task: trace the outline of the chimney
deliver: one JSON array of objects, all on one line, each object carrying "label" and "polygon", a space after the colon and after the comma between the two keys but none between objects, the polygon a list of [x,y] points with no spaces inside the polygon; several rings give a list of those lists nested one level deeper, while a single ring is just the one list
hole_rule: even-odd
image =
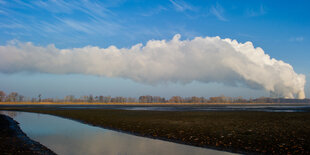
[{"label": "chimney", "polygon": [[302,91],[299,91],[297,95],[297,99],[305,99],[305,94],[304,90],[300,90]]}]

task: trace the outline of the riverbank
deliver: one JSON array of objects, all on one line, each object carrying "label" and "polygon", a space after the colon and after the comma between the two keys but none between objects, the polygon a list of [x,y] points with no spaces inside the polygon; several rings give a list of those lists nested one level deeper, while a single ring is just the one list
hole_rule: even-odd
[{"label": "riverbank", "polygon": [[50,150],[44,146],[39,143],[32,140],[25,135],[22,131],[18,125],[18,122],[15,121],[11,118],[7,116],[0,114],[0,150],[1,154],[39,154],[52,155],[56,154],[54,153]]},{"label": "riverbank", "polygon": [[217,105],[228,105],[226,106],[233,105],[309,105],[309,103],[270,103],[266,102],[258,103],[247,103],[249,102],[241,103],[196,103],[173,103],[169,102],[161,103],[157,102],[151,103],[131,102],[111,102],[107,103],[99,102],[0,102],[0,105],[3,106],[7,106],[12,105],[14,106],[19,105],[23,106],[30,105],[30,106],[35,105],[130,105],[134,106],[139,105],[144,106],[142,105],[149,106],[153,106],[160,105],[158,106],[172,105],[179,106],[186,105],[190,106],[201,105],[212,105],[210,106]]},{"label": "riverbank", "polygon": [[48,114],[59,116],[76,120],[89,124],[142,136],[171,141],[179,143],[240,153],[294,154],[310,154],[310,112],[291,113],[281,112],[277,113],[267,112],[234,111],[226,112],[185,111],[145,111],[123,110],[99,109],[60,109],[48,107],[32,108],[24,109],[21,107],[14,109],[17,110]]}]

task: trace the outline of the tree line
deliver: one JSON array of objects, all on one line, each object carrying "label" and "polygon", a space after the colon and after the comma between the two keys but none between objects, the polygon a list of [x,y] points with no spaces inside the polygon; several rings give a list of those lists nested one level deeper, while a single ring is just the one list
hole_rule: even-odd
[{"label": "tree line", "polygon": [[78,97],[73,96],[75,95],[70,95],[66,96],[62,99],[46,98],[42,98],[42,95],[39,93],[37,97],[29,98],[17,93],[18,92],[12,92],[7,95],[4,91],[0,91],[0,102],[78,102],[101,103],[310,103],[310,99],[290,99],[280,98],[262,97],[254,99],[245,99],[241,97],[233,97],[221,96],[205,98],[206,97],[198,97],[194,96],[190,97],[172,96],[171,98],[167,99],[163,97],[158,96],[154,96],[148,95],[138,97],[140,98],[116,96],[118,97],[104,96],[103,95],[97,96],[89,95]]}]

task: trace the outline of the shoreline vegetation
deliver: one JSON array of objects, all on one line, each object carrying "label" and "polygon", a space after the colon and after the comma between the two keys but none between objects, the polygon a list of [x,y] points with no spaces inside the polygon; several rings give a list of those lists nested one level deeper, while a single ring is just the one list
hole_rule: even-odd
[{"label": "shoreline vegetation", "polygon": [[259,154],[263,153],[270,154],[310,154],[310,112],[304,112],[292,113],[280,112],[274,113],[270,112],[236,111],[225,112],[214,111],[210,112],[200,111],[146,111],[103,109],[60,109],[56,107],[47,107],[43,106],[37,107],[26,106],[28,107],[19,106],[17,107],[1,107],[2,110],[7,110],[31,112],[54,115],[75,120],[84,123],[105,128],[141,136],[170,141],[190,145],[208,148],[238,153],[255,154]]},{"label": "shoreline vegetation", "polygon": [[189,97],[175,96],[170,97],[169,99],[164,97],[158,96],[154,96],[148,95],[140,96],[137,98],[131,97],[115,96],[117,97],[99,95],[99,96],[88,95],[77,97],[73,95],[66,95],[63,99],[53,98],[43,98],[41,94],[36,97],[29,98],[22,95],[16,92],[12,92],[8,94],[0,90],[0,104],[44,104],[105,104],[253,104],[276,103],[282,104],[289,103],[310,103],[310,99],[304,98],[306,99],[294,99],[275,97],[264,97],[245,99],[240,96],[238,97],[229,97],[225,96],[209,97],[209,98],[193,96]]},{"label": "shoreline vegetation", "polygon": [[14,121],[11,117],[4,115],[0,114],[0,150],[1,154],[32,154],[39,155],[43,154],[48,155],[55,155],[55,153],[51,151],[51,150],[37,142],[30,139],[20,128],[18,124],[18,122]]},{"label": "shoreline vegetation", "polygon": [[0,102],[0,105],[25,105],[177,105],[175,106],[182,105],[275,105],[279,104],[288,105],[310,105],[310,102],[292,102],[294,103],[288,102],[281,103],[273,102],[261,102],[251,103],[247,102],[241,103],[230,103],[226,102],[206,103],[201,103],[197,102],[191,103],[184,103],[164,102],[154,102],[150,103],[144,102],[110,102],[106,103],[100,102]]}]

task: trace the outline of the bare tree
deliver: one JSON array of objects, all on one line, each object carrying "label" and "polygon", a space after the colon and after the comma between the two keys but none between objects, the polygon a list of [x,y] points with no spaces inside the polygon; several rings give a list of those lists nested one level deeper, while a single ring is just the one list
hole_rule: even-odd
[{"label": "bare tree", "polygon": [[18,97],[18,101],[21,102],[23,102],[25,97],[23,95],[19,95]]},{"label": "bare tree", "polygon": [[32,98],[31,101],[32,102],[36,102],[37,101],[36,98]]},{"label": "bare tree", "polygon": [[111,101],[111,96],[105,96],[104,99],[104,103],[110,103]]},{"label": "bare tree", "polygon": [[4,91],[0,91],[0,102],[4,101],[6,96],[5,92]]},{"label": "bare tree", "polygon": [[90,103],[94,101],[94,99],[93,95],[89,95],[88,99],[88,103],[89,101]]},{"label": "bare tree", "polygon": [[104,96],[99,96],[99,101],[101,104],[104,100]]},{"label": "bare tree", "polygon": [[74,95],[69,95],[65,97],[65,101],[68,102],[73,102],[75,99]]},{"label": "bare tree", "polygon": [[38,102],[41,102],[41,96],[43,95],[39,94],[38,97],[39,98]]},{"label": "bare tree", "polygon": [[170,98],[169,101],[169,102],[174,103],[183,103],[184,102],[182,98],[183,97],[178,96],[174,96]]},{"label": "bare tree", "polygon": [[16,102],[18,98],[18,93],[16,92],[12,92],[8,95],[7,100],[7,101],[12,102]]},{"label": "bare tree", "polygon": [[136,98],[128,97],[127,100],[127,102],[132,103],[137,102]]}]

